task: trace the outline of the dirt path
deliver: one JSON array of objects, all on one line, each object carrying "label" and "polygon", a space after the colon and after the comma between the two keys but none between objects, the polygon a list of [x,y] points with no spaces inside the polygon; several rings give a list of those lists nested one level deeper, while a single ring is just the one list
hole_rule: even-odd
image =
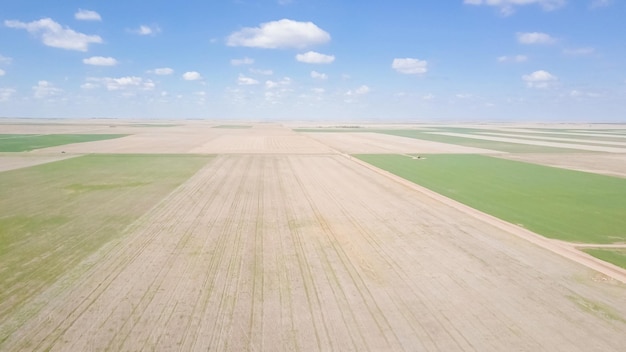
[{"label": "dirt path", "polygon": [[515,350],[619,351],[626,343],[626,286],[611,280],[600,280],[597,273],[513,235],[499,223],[476,217],[342,155],[220,155],[134,225],[125,238],[101,250],[90,259],[91,269],[77,277],[68,276],[37,299],[47,302],[45,308],[0,345],[1,350],[95,351],[102,350],[165,350],[298,351],[397,350],[492,351]]}]

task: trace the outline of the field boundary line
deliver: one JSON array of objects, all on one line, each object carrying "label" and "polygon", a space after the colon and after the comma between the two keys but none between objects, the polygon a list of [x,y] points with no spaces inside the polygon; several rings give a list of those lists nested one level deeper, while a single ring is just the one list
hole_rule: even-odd
[{"label": "field boundary line", "polygon": [[561,241],[553,240],[483,212],[442,195],[387,171],[374,166],[358,159],[348,154],[340,153],[343,156],[354,162],[391,179],[396,182],[408,187],[444,204],[469,215],[475,218],[532,243],[577,263],[599,272],[623,283],[626,284],[626,270],[610,263],[603,261],[576,249],[576,245]]}]

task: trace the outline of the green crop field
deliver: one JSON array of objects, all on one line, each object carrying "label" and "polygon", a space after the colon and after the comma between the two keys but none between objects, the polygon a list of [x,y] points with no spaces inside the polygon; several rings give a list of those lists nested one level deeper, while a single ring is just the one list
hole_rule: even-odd
[{"label": "green crop field", "polygon": [[609,243],[626,241],[626,179],[550,167],[478,155],[427,155],[425,159],[416,160],[403,155],[356,155],[357,158],[484,212],[548,237],[574,242],[589,243]]},{"label": "green crop field", "polygon": [[19,152],[73,143],[77,143],[111,139],[123,137],[128,135],[122,134],[57,134],[35,135],[1,134],[0,135],[0,152]]},{"label": "green crop field", "polygon": [[21,307],[22,303],[46,288],[66,271],[108,242],[122,235],[126,227],[145,213],[210,160],[211,156],[175,155],[89,155],[22,169],[0,172],[0,288],[0,321]]},{"label": "green crop field", "polygon": [[626,269],[626,249],[584,249],[584,253],[585,252],[593,256],[621,267]]}]

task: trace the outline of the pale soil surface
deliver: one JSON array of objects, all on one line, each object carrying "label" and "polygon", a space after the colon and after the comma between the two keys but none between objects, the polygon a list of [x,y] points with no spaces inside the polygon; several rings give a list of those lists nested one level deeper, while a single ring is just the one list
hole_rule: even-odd
[{"label": "pale soil surface", "polygon": [[61,283],[39,298],[48,304],[2,345],[5,350],[233,350],[468,350],[485,351],[520,350],[619,351],[626,343],[626,286],[598,276],[586,268],[394,181],[343,156],[219,156],[134,226],[124,239],[95,254],[87,273]]},{"label": "pale soil surface", "polygon": [[498,157],[515,160],[569,169],[608,175],[613,176],[626,177],[626,154],[574,153],[561,153],[553,154],[549,153],[541,154],[534,154],[499,154]]},{"label": "pale soil surface", "polygon": [[[258,124],[250,129],[212,129],[203,124],[146,131],[117,140],[118,144],[98,144],[106,141],[70,145],[77,154],[92,148],[98,152],[155,151],[215,153],[219,155],[130,227],[124,236],[100,249],[31,302],[39,311],[26,309],[0,323],[0,331],[15,330],[0,346],[0,350],[65,351],[193,350],[268,351],[426,350],[438,351],[622,351],[626,341],[626,285],[612,278],[626,278],[625,273],[564,244],[549,240],[466,207],[340,153],[332,143],[274,125]],[[389,136],[389,147],[401,149],[404,137]],[[450,145],[447,153],[463,147]]]},{"label": "pale soil surface", "polygon": [[399,153],[448,154],[452,153],[457,154],[465,154],[469,153],[478,154],[492,154],[501,152],[485,149],[461,146],[417,139],[377,133],[361,132],[344,132],[346,133],[334,132],[327,133],[321,132],[305,133],[307,135],[342,152],[353,154],[365,153],[378,154]]},{"label": "pale soil surface", "polygon": [[74,157],[74,155],[64,155],[60,154],[48,155],[36,155],[24,153],[0,153],[0,172],[5,171],[52,162],[65,159],[67,158]]}]

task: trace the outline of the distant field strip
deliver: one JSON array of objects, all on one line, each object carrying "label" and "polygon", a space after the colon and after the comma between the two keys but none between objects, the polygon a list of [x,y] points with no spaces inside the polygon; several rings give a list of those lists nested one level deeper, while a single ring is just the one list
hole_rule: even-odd
[{"label": "distant field strip", "polygon": [[0,152],[19,152],[55,146],[77,143],[104,140],[125,137],[125,134],[54,134],[28,135],[0,134]]},{"label": "distant field strip", "polygon": [[[581,151],[568,148],[535,145],[523,140],[519,140],[515,142],[490,140],[486,138],[482,139],[474,137],[472,135],[465,133],[454,135],[447,135],[442,132],[429,132],[421,130],[405,129],[380,129],[356,128],[354,129],[296,129],[293,131],[310,133],[319,132],[331,132],[335,133],[356,132],[361,132],[380,133],[389,135],[405,137],[417,139],[483,149],[513,153],[572,153]],[[456,128],[455,130],[459,131],[467,129]]]},{"label": "distant field strip", "polygon": [[518,224],[544,236],[573,242],[594,243],[626,242],[626,179],[555,168],[477,155],[428,155],[425,159],[417,160],[401,155],[355,155],[360,159],[446,196],[512,223]]},{"label": "distant field strip", "polygon": [[[26,308],[32,314],[42,307],[23,306],[28,299],[44,290],[59,277],[109,241],[120,236],[126,227],[151,208],[170,192],[194,173],[211,158],[207,156],[155,155],[146,156],[126,155],[89,155],[0,173],[0,288],[0,322],[14,316],[13,312]],[[0,343],[10,334],[11,326],[0,326]],[[21,315],[17,319],[27,319],[27,315]]]},{"label": "distant field strip", "polygon": [[443,132],[427,132],[433,134],[452,137],[467,138],[499,142],[511,143],[528,144],[545,147],[562,148],[574,149],[579,151],[581,150],[601,152],[626,153],[626,147],[624,148],[605,146],[592,145],[588,143],[583,144],[579,143],[575,143],[555,142],[543,140],[532,140],[521,138],[488,136],[484,135],[467,134]]}]

